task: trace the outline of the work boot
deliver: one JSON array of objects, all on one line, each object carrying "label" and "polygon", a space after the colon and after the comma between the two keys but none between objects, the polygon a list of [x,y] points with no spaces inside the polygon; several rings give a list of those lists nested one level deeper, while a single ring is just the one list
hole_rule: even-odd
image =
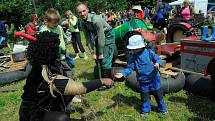
[{"label": "work boot", "polygon": [[66,108],[66,112],[75,112],[76,110],[76,108],[72,105],[67,105]]},{"label": "work boot", "polygon": [[205,41],[207,36],[208,30],[208,26],[203,26],[201,29],[201,40],[204,41]]},{"label": "work boot", "polygon": [[215,40],[215,26],[212,27],[211,35],[207,38],[206,37],[206,41],[210,41]]}]

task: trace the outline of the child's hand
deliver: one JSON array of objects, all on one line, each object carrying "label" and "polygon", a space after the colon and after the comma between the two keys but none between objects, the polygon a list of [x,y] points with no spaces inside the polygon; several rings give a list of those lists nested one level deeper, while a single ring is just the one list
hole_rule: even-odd
[{"label": "child's hand", "polygon": [[116,78],[122,78],[123,76],[123,74],[121,73],[117,73],[113,76]]},{"label": "child's hand", "polygon": [[158,69],[159,69],[160,65],[157,63],[155,63],[154,66],[155,67]]}]

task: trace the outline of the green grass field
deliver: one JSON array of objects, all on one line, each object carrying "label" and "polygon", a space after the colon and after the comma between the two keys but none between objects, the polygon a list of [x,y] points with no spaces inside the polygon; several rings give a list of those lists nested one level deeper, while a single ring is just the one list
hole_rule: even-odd
[{"label": "green grass field", "polygon": [[[111,89],[104,91],[95,91],[90,93],[86,95],[95,112],[96,118],[97,121],[140,121],[144,120],[149,121],[213,121],[215,118],[215,102],[203,97],[195,96],[191,94],[187,94],[186,91],[181,90],[180,92],[168,94],[165,95],[165,101],[167,105],[169,114],[165,117],[163,117],[158,113],[156,111],[156,104],[154,99],[152,96],[152,110],[150,114],[147,118],[143,119],[139,114],[140,96],[139,94],[132,91],[132,90],[125,86],[124,82],[117,82]],[[21,81],[10,84],[4,85],[0,85],[0,89],[18,89],[17,91],[9,92],[0,92],[0,121],[18,121],[18,112],[21,99],[20,97],[23,92],[22,88],[25,83],[25,80],[21,80]],[[85,81],[93,79],[93,74],[94,62],[91,57],[89,61],[86,61],[82,58],[74,62],[76,63],[75,69],[75,76],[78,81]],[[71,104],[76,107],[76,112],[71,113],[71,118],[75,120],[80,120],[80,116],[88,110],[82,103]],[[66,48],[68,48],[68,52],[72,54],[73,52],[70,45]]]}]

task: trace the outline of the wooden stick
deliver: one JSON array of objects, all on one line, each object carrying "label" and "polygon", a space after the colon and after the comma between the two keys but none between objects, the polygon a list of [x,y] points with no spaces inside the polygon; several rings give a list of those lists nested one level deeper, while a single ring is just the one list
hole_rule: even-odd
[{"label": "wooden stick", "polygon": [[4,89],[0,89],[0,92],[4,92],[2,93],[7,92],[13,92],[19,90],[17,89],[10,89],[2,88]]},{"label": "wooden stick", "polygon": [[180,71],[186,73],[193,74],[206,77],[209,78],[211,77],[209,76],[205,76],[204,74],[191,71],[178,68],[174,67],[173,67],[169,68],[169,69],[177,71]]}]

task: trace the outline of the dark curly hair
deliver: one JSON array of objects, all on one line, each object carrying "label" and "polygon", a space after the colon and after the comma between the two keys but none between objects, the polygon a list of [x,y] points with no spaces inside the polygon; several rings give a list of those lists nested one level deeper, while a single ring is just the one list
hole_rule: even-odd
[{"label": "dark curly hair", "polygon": [[36,35],[37,40],[35,41],[30,42],[28,46],[26,56],[27,54],[27,59],[29,60],[31,65],[37,66],[44,65],[52,65],[57,59],[59,55],[59,43],[60,45],[59,35],[55,33],[46,31],[41,33],[40,33]]}]

